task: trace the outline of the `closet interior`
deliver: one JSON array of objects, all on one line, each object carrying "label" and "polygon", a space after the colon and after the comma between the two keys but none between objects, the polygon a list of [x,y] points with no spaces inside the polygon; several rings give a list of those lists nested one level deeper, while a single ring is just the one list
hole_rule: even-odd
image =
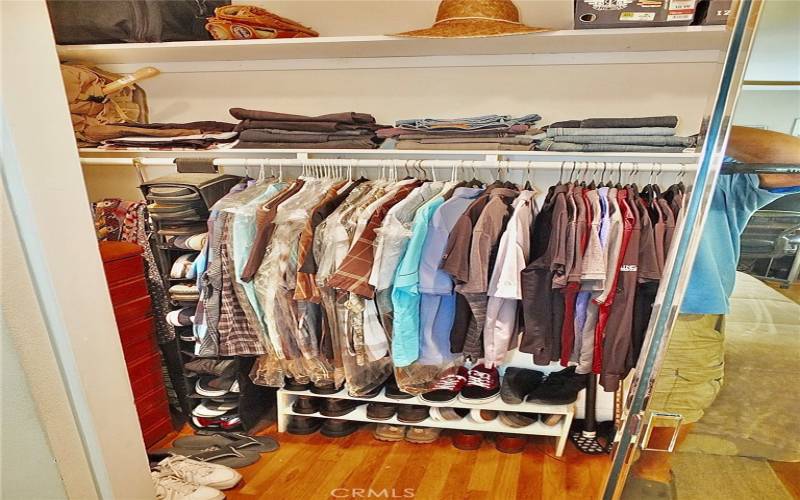
[{"label": "closet interior", "polygon": [[[683,196],[688,196],[730,33],[725,25],[573,30],[573,4],[559,0],[515,1],[524,24],[549,28],[541,33],[461,39],[412,38],[387,35],[432,24],[439,1],[364,1],[253,2],[319,32],[319,37],[253,40],[222,40],[57,46],[61,63],[81,62],[121,75],[152,66],[158,74],[138,83],[145,93],[149,123],[227,122],[237,128],[205,130],[196,149],[136,139],[82,145],[79,149],[89,200],[145,200],[148,206],[150,243],[172,312],[173,339],[160,339],[175,409],[194,430],[258,431],[273,417],[279,432],[315,432],[328,419],[552,438],[552,452],[560,458],[572,432],[577,440],[588,419],[612,423],[621,416],[627,378],[635,363],[681,209]],[[481,261],[488,266],[475,289],[455,271],[430,270],[447,282],[446,291],[425,290],[422,277],[436,210],[461,196],[473,200],[493,186],[500,215]],[[397,329],[456,328],[418,324],[435,321],[418,304],[435,299],[482,319],[486,307],[510,308],[496,331],[509,331],[488,363],[486,328],[473,347],[452,347],[453,338],[397,337]],[[195,316],[210,295],[208,272],[217,260],[223,307],[249,300],[255,308],[220,313],[259,324],[256,331],[240,332],[254,346],[225,347],[224,337],[209,351]],[[529,398],[516,404],[499,395],[500,378],[525,368],[553,380],[576,364],[583,377],[569,400]],[[620,116],[604,128],[668,129],[625,150],[604,149],[584,120]],[[597,345],[568,333],[580,309],[610,321],[606,331],[625,336],[622,354],[604,344],[616,336],[596,337]],[[260,254],[253,280],[242,278],[259,237],[256,210],[276,210],[271,244]],[[275,123],[337,123],[331,148],[307,141],[283,142],[310,130],[279,128]],[[588,233],[595,234],[602,264],[596,271],[579,270],[574,251],[595,245]],[[463,130],[500,130],[487,150],[470,147]],[[448,242],[447,252],[481,252],[474,232]],[[371,274],[364,275],[354,233],[369,240]],[[479,396],[424,398],[425,392],[462,390],[477,385]],[[230,130],[247,133],[256,146],[242,148],[231,142]],[[342,127],[331,115],[364,116],[363,126]],[[429,125],[455,131],[453,138],[430,140]],[[538,416],[520,423],[497,418],[498,412]],[[668,118],[631,126],[626,117]],[[404,407],[423,407],[422,416],[401,416]],[[617,264],[640,273],[629,278],[612,270]],[[341,137],[357,137],[370,146],[357,149]],[[326,260],[333,260],[327,283],[319,275]],[[601,304],[610,294],[625,312]],[[491,295],[504,278],[513,290]],[[249,129],[241,123],[260,120],[273,124]],[[643,250],[645,219],[652,249]],[[345,199],[364,212],[340,209]],[[487,129],[462,117],[483,117]],[[416,191],[419,199],[392,210]],[[326,435],[348,434],[344,423]],[[600,225],[614,225],[600,242]],[[452,119],[454,123],[429,124],[425,119]],[[373,416],[389,406],[401,407],[379,417]],[[345,407],[325,410],[331,399]],[[327,248],[342,234],[341,248]],[[615,258],[602,249],[616,245]],[[523,139],[507,131],[517,125]],[[359,189],[365,198],[347,196]]]}]

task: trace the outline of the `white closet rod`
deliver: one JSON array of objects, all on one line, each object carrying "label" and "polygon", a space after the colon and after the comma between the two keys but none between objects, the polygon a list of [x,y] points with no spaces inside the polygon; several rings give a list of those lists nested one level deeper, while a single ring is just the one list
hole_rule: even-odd
[{"label": "white closet rod", "polygon": [[[661,172],[683,172],[696,168],[695,163],[677,164],[664,164],[657,162],[620,162],[584,161],[566,161],[562,162],[544,161],[472,160],[405,160],[391,159],[387,160],[371,159],[298,159],[294,158],[280,159],[267,158],[263,159],[213,159],[214,165],[222,167],[303,167],[401,168],[456,168],[483,170],[511,169],[520,170],[528,169],[539,170],[543,169],[554,170],[563,169],[568,173],[573,167],[582,169],[588,166],[595,169],[606,167],[609,172],[621,170],[625,171],[648,170],[652,167]],[[80,158],[83,165],[133,165],[133,160],[129,158]],[[175,166],[174,159],[168,158],[142,158],[137,161],[142,166]],[[641,168],[646,164],[648,168]]]}]

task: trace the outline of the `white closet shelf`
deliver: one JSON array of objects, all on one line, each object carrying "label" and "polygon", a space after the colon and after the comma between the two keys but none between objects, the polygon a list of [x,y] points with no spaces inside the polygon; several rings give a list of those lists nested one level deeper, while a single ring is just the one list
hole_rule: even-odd
[{"label": "white closet shelf", "polygon": [[134,158],[213,158],[222,160],[230,159],[323,159],[422,160],[426,159],[439,160],[483,160],[549,162],[575,161],[580,162],[605,162],[652,163],[694,165],[700,156],[698,152],[672,153],[571,153],[540,151],[469,151],[362,149],[323,150],[319,149],[233,149],[168,151],[143,149],[129,150],[107,150],[95,148],[81,148],[79,151],[84,163],[100,164],[103,159],[112,159],[107,164],[129,163]]},{"label": "white closet shelf", "polygon": [[[555,405],[542,405],[525,402],[519,405],[508,405],[499,398],[485,404],[471,404],[456,400],[445,405],[449,407],[484,410],[527,412],[543,414],[560,414],[564,416],[555,426],[548,426],[540,421],[528,426],[519,428],[511,427],[501,422],[499,418],[488,422],[478,423],[471,420],[468,416],[456,421],[437,421],[429,417],[420,422],[414,423],[400,422],[396,415],[386,421],[367,418],[367,403],[372,402],[383,402],[401,405],[408,404],[430,406],[417,398],[398,400],[387,398],[383,389],[379,395],[371,399],[350,396],[345,389],[333,394],[316,394],[309,391],[289,391],[280,388],[277,392],[278,432],[286,432],[290,417],[295,415],[308,417],[327,418],[373,423],[429,427],[474,431],[547,436],[556,437],[555,456],[562,456],[575,413],[575,404]],[[325,416],[319,413],[301,414],[294,412],[292,405],[298,396],[309,396],[317,398],[330,398],[356,400],[366,403],[344,415],[336,417]]]},{"label": "white closet shelf", "polygon": [[[431,39],[384,36],[342,36],[292,39],[204,41],[147,43],[102,44],[57,46],[61,61],[84,61],[106,65],[194,63],[183,67],[179,64],[167,67],[166,71],[189,71],[193,70],[236,71],[248,69],[247,64],[254,61],[299,60],[335,60],[340,67],[348,67],[341,59],[359,59],[382,58],[397,59],[394,64],[390,61],[382,66],[403,65],[402,58],[434,56],[464,56],[597,54],[595,65],[607,62],[600,54],[661,53],[693,60],[690,52],[718,51],[724,49],[727,37],[726,26],[690,26],[684,27],[628,28],[587,30],[562,30],[526,35],[464,39]],[[211,63],[215,69],[203,66],[197,67],[196,63]],[[473,65],[466,61],[461,64]]]}]

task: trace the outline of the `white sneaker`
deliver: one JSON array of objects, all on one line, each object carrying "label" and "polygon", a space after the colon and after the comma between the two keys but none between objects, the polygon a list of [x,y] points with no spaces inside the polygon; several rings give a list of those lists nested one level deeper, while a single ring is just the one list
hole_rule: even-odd
[{"label": "white sneaker", "polygon": [[201,486],[206,486],[222,490],[228,489],[234,487],[241,479],[241,475],[236,471],[228,467],[222,465],[209,463],[191,459],[180,455],[173,455],[159,462],[158,467],[161,472],[177,477],[187,482]]},{"label": "white sneaker", "polygon": [[222,500],[226,497],[221,491],[207,486],[203,486],[189,483],[179,478],[163,472],[152,472],[151,476],[154,484],[156,496],[156,500]]}]

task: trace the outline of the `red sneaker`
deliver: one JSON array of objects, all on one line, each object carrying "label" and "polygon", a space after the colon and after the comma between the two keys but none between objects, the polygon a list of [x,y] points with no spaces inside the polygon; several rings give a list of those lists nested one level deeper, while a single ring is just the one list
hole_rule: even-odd
[{"label": "red sneaker", "polygon": [[456,399],[459,393],[467,384],[468,372],[462,365],[457,371],[441,377],[437,380],[431,391],[419,396],[420,400],[429,405],[444,405]]},{"label": "red sneaker", "polygon": [[476,403],[486,403],[495,400],[499,395],[500,390],[499,373],[497,368],[487,368],[482,363],[474,367],[469,371],[467,383],[459,395],[459,400],[463,402]]}]

